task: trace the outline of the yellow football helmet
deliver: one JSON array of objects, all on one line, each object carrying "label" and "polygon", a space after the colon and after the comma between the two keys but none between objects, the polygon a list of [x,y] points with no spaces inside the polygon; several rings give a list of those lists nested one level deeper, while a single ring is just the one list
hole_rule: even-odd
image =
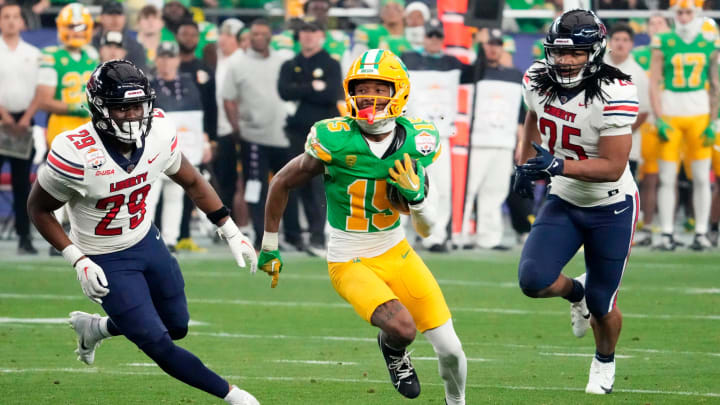
[{"label": "yellow football helmet", "polygon": [[[90,13],[86,7],[79,3],[71,3],[62,8],[56,19],[56,24],[58,32],[58,37],[61,43],[74,48],[79,48],[91,42],[94,22]],[[83,33],[82,37],[75,36],[74,33]]]},{"label": "yellow football helmet", "polygon": [[[365,52],[353,62],[343,83],[346,104],[350,117],[361,120],[366,120],[371,124],[376,120],[402,116],[404,108],[407,103],[410,90],[410,83],[407,68],[398,56],[387,50],[379,49],[372,49]],[[374,96],[359,96],[354,94],[354,82],[360,80],[376,80],[388,82],[392,85],[392,92],[390,97]],[[375,99],[372,111],[359,111],[357,100],[362,97]],[[388,103],[383,112],[376,111],[377,99],[387,99]]]},{"label": "yellow football helmet", "polygon": [[693,9],[696,11],[702,11],[703,7],[704,0],[670,0],[670,9],[674,10],[679,8],[686,9]]}]

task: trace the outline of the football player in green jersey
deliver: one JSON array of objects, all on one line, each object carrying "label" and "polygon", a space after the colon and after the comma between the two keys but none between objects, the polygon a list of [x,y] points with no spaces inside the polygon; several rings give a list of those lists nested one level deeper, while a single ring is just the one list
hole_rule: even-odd
[{"label": "football player in green jersey", "polygon": [[78,3],[73,3],[63,7],[56,20],[59,41],[62,45],[43,48],[37,91],[40,102],[40,108],[50,113],[47,130],[47,141],[49,146],[55,136],[65,131],[74,129],[90,120],[89,111],[83,107],[85,100],[85,85],[98,63],[97,51],[89,45],[93,28],[93,20],[88,10],[82,5]]},{"label": "football player in green jersey", "polygon": [[675,189],[678,165],[682,156],[690,162],[693,186],[693,205],[696,222],[694,239],[690,247],[695,250],[705,250],[712,246],[707,236],[711,201],[711,187],[709,177],[711,152],[714,141],[720,87],[718,81],[718,51],[720,44],[717,27],[712,20],[702,18],[701,13],[703,0],[671,0],[670,4],[674,14],[675,23],[673,31],[654,35],[651,44],[652,52],[649,83],[651,103],[661,141],[659,159],[658,215],[662,229],[661,250],[674,250],[677,244],[674,238]]},{"label": "football player in green jersey", "polygon": [[388,50],[370,49],[354,61],[343,83],[349,116],[316,122],[308,135],[305,153],[296,157],[274,176],[269,188],[266,206],[265,227],[259,267],[273,277],[272,286],[276,286],[284,263],[278,250],[278,227],[290,190],[301,186],[315,176],[323,173],[330,231],[327,258],[331,282],[338,294],[352,305],[358,315],[379,329],[378,341],[394,386],[404,397],[413,398],[420,394],[420,385],[406,348],[414,341],[417,329],[427,337],[438,355],[440,374],[444,382],[446,404],[465,404],[466,359],[462,346],[454,330],[450,312],[435,278],[405,238],[399,213],[387,198],[388,187],[395,187],[409,204],[409,214],[415,229],[422,236],[429,235],[433,215],[425,204],[426,188],[424,167],[431,164],[440,152],[437,129],[432,122],[401,116],[409,95],[410,85],[407,70],[399,58]]}]

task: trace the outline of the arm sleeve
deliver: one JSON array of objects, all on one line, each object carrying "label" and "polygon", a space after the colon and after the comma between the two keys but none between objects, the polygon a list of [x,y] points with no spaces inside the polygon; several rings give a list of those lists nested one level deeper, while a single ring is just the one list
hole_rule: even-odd
[{"label": "arm sleeve", "polygon": [[631,127],[637,118],[639,107],[637,92],[637,87],[633,84],[629,82],[621,82],[616,81],[607,88],[608,99],[607,102],[602,104],[602,122],[599,130],[601,136],[608,136],[627,135],[631,134]]}]

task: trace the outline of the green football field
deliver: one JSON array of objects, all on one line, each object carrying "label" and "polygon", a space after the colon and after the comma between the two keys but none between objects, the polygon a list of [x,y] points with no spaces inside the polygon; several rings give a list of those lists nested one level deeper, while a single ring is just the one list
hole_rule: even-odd
[{"label": "green football field", "polygon": [[[516,269],[519,252],[497,253],[482,252],[424,256],[439,281],[453,313],[455,325],[468,358],[467,404],[584,404],[605,403],[662,404],[720,403],[720,254],[660,253],[636,248],[625,275],[617,304],[624,313],[623,330],[616,354],[617,370],[614,393],[600,398],[583,393],[594,347],[591,335],[579,340],[571,334],[568,303],[562,299],[534,300],[525,297],[517,287]],[[224,377],[255,395],[262,404],[443,404],[443,390],[432,348],[421,334],[410,349],[423,387],[418,400],[404,400],[392,387],[375,340],[376,329],[366,324],[331,288],[324,261],[289,254],[278,288],[270,290],[270,278],[263,274],[253,276],[236,268],[225,250],[218,247],[207,255],[181,257],[192,322],[189,335],[179,343]],[[93,366],[87,366],[74,359],[75,334],[64,321],[70,311],[102,312],[101,308],[83,296],[72,269],[60,259],[23,260],[5,252],[0,271],[0,404],[219,404],[223,402],[169,378],[131,343],[119,336],[102,343]],[[568,267],[566,273],[574,277],[584,271],[581,254]]]}]

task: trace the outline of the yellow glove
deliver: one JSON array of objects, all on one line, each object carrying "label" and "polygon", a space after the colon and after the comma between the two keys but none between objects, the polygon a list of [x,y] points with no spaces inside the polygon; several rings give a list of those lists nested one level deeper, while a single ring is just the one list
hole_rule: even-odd
[{"label": "yellow glove", "polygon": [[265,272],[272,277],[271,288],[275,288],[277,286],[279,279],[279,274],[282,269],[283,265],[282,259],[278,250],[268,251],[262,250],[259,256],[258,261],[258,268]]},{"label": "yellow glove", "polygon": [[412,165],[412,161],[408,153],[404,153],[404,166],[399,159],[395,161],[395,167],[388,170],[391,179],[386,181],[397,188],[401,195],[411,203],[417,203],[421,201],[425,198],[425,172],[421,162],[416,160],[417,174]]}]

